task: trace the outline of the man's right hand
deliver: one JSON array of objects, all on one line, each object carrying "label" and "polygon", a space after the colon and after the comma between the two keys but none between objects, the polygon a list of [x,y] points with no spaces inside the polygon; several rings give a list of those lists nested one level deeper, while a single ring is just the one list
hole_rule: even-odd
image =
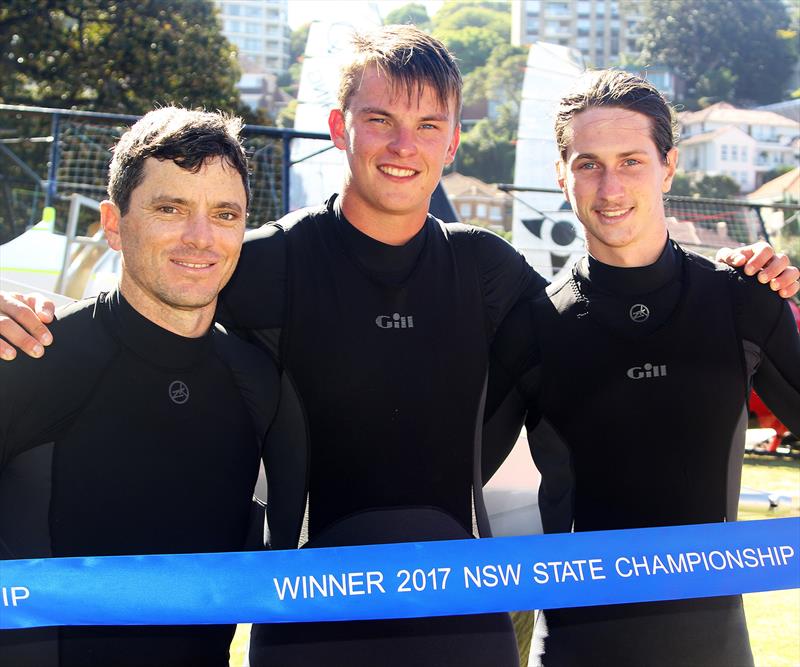
[{"label": "man's right hand", "polygon": [[13,360],[17,353],[14,345],[30,356],[37,358],[44,354],[44,347],[52,343],[52,335],[45,325],[53,321],[55,304],[41,295],[34,293],[25,295],[9,292],[0,292],[0,359],[7,361]]}]

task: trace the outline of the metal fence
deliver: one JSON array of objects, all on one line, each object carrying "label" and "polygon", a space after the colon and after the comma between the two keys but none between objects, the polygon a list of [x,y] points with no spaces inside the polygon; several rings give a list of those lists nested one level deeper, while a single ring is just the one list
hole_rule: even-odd
[{"label": "metal fence", "polygon": [[[96,200],[105,198],[110,150],[124,131],[140,117],[136,116],[0,104],[0,243],[20,234],[39,220],[43,206],[54,206],[58,212],[56,219],[62,230],[65,226],[70,197],[74,192]],[[245,124],[242,135],[250,166],[251,201],[249,223],[254,227],[289,212],[289,195],[294,166],[311,156],[332,148],[329,136],[325,134]],[[290,157],[292,141],[305,138],[319,144],[319,148],[293,161]],[[83,234],[96,216],[87,215],[78,224]]]},{"label": "metal fence", "polygon": [[[800,212],[800,205],[793,203],[762,203],[745,200],[717,199],[682,196],[665,195],[664,201],[670,236],[683,245],[705,255],[713,256],[718,248],[733,247],[762,239],[775,244],[784,240],[777,237],[782,233],[797,236],[795,229]],[[529,209],[532,213],[526,217],[538,218],[549,215],[529,206],[524,197],[524,193],[560,194],[560,189],[530,188],[502,183],[499,188],[511,194],[522,209]],[[562,236],[564,245],[572,244],[575,238],[583,236],[579,229],[569,234],[552,235],[551,243],[556,246]],[[554,221],[556,225],[563,225],[564,221]],[[557,217],[558,213],[551,213],[550,217]]]}]

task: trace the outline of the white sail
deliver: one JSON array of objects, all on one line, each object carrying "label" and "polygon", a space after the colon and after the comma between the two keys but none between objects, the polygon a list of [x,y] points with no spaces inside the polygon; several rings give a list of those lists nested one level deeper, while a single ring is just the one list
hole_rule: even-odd
[{"label": "white sail", "polygon": [[[372,3],[364,3],[365,13],[344,18],[340,22],[334,23],[315,21],[310,26],[301,73],[294,127],[295,130],[328,133],[327,121],[330,110],[337,106],[336,98],[341,67],[352,53],[351,38],[355,30],[365,30],[381,25],[380,16]],[[290,210],[319,203],[340,190],[344,171],[344,153],[334,148],[320,153],[329,143],[308,139],[297,139],[292,142],[291,158],[293,163],[290,191]]]},{"label": "white sail", "polygon": [[[549,189],[557,188],[555,164],[559,156],[554,135],[555,111],[559,100],[569,89],[584,70],[580,53],[574,49],[537,41],[530,47],[523,85],[516,154],[514,182],[516,186]],[[571,266],[584,250],[583,230],[562,195],[538,192],[514,192],[512,233],[513,243],[540,274],[549,279],[555,277],[562,268]]]}]

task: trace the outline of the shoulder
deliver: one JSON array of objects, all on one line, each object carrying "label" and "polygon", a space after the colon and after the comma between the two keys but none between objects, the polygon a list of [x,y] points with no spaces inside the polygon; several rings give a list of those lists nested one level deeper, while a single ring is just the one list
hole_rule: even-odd
[{"label": "shoulder", "polygon": [[578,309],[582,312],[580,293],[574,277],[571,271],[565,271],[550,284],[546,289],[546,297],[532,302],[534,306],[540,313],[544,311],[551,311],[556,312],[561,315],[567,315]]},{"label": "shoulder", "polygon": [[445,235],[454,242],[458,243],[471,244],[479,252],[490,254],[511,254],[518,253],[511,245],[496,233],[486,228],[460,223],[444,223],[437,218],[432,219],[441,227]]},{"label": "shoulder", "polygon": [[110,333],[101,319],[101,311],[108,308],[107,294],[103,293],[96,297],[81,300],[56,309],[54,322],[48,325],[53,335],[53,343],[47,348],[45,356],[38,360],[30,360],[33,368],[46,369],[48,373],[60,366],[77,367],[98,362],[112,350],[116,348]]},{"label": "shoulder", "polygon": [[515,273],[534,274],[533,270],[528,266],[523,257],[511,244],[494,232],[485,228],[459,223],[444,223],[434,218],[449,241],[455,245],[467,248],[467,252],[474,258],[481,273],[490,275],[497,271],[501,271],[506,274]]},{"label": "shoulder", "polygon": [[57,309],[55,320],[49,327],[53,334],[53,341],[42,358],[34,359],[22,354],[14,361],[0,365],[0,412],[4,419],[18,422],[20,434],[31,434],[44,432],[53,425],[61,423],[63,419],[79,410],[86,396],[92,391],[98,377],[105,371],[117,348],[100,315],[100,309],[107,307],[104,295]]},{"label": "shoulder", "polygon": [[788,303],[766,285],[760,283],[755,276],[748,276],[740,269],[736,269],[683,249],[690,271],[696,276],[703,276],[711,281],[711,290],[707,282],[703,288],[707,292],[703,295],[709,299],[726,297],[730,299],[737,325],[744,338],[750,340],[762,340],[768,337],[784,310],[788,310]]},{"label": "shoulder", "polygon": [[265,433],[274,414],[278,402],[280,381],[277,366],[270,355],[234,335],[230,334],[220,325],[215,325],[211,335],[215,351],[218,357],[230,372],[234,383],[248,407],[261,434]]},{"label": "shoulder", "polygon": [[318,205],[302,208],[288,214],[273,224],[282,230],[285,235],[289,236],[299,233],[302,229],[320,222],[329,220],[331,216],[327,203]]},{"label": "shoulder", "polygon": [[233,334],[228,333],[222,325],[215,324],[212,333],[214,348],[218,356],[226,366],[238,373],[246,372],[246,376],[250,377],[254,382],[267,386],[273,385],[277,382],[278,372],[276,364],[269,354]]}]

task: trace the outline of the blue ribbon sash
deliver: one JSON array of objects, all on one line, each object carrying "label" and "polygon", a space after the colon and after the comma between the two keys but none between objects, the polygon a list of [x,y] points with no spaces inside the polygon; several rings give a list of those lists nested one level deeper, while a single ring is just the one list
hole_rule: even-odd
[{"label": "blue ribbon sash", "polygon": [[0,629],[66,625],[145,625],[357,620],[467,614],[524,609],[541,609],[715,596],[800,587],[800,518],[584,533],[264,552],[0,560]]}]

